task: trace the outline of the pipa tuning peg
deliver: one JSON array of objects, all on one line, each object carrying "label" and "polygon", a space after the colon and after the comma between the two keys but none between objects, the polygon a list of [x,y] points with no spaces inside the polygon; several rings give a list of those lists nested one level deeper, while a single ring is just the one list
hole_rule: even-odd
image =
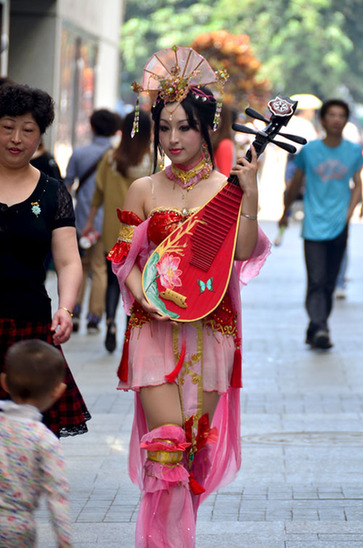
[{"label": "pipa tuning peg", "polygon": [[247,115],[264,122],[267,124],[269,123],[269,120],[268,120],[262,115],[257,111],[251,107],[247,107],[245,110],[245,112]]},{"label": "pipa tuning peg", "polygon": [[299,144],[304,145],[307,143],[307,140],[301,136],[284,133],[279,133],[279,135],[283,137]]},{"label": "pipa tuning peg", "polygon": [[282,142],[273,140],[269,142],[271,142],[281,148],[292,154],[295,154],[297,150],[294,146],[287,143]]},{"label": "pipa tuning peg", "polygon": [[238,123],[233,123],[232,125],[232,129],[236,131],[237,131],[250,134],[257,135],[257,131],[256,131],[249,127]]}]

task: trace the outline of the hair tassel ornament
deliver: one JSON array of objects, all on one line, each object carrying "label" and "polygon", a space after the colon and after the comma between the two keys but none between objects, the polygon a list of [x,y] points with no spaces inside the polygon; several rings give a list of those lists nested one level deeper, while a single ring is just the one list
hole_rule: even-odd
[{"label": "hair tassel ornament", "polygon": [[131,135],[132,139],[135,135],[135,134],[139,132],[139,114],[140,110],[139,99],[139,95],[142,90],[141,86],[135,82],[132,83],[132,88],[134,92],[138,94],[135,107],[135,113]]},{"label": "hair tassel ornament", "polygon": [[223,101],[223,90],[225,82],[227,81],[229,76],[227,72],[228,71],[222,70],[216,72],[218,78],[219,96],[217,102],[216,112],[214,118],[213,127],[213,131],[216,131],[219,125],[220,120]]}]

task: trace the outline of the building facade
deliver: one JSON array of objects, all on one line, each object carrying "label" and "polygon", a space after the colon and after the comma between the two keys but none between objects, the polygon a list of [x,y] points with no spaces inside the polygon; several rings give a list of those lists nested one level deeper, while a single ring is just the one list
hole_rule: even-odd
[{"label": "building facade", "polygon": [[1,50],[0,48],[1,76],[8,76],[15,81],[46,90],[54,98],[56,105],[56,121],[46,135],[46,144],[53,149],[63,172],[74,146],[79,146],[89,139],[89,117],[94,108],[108,108],[115,111],[118,98],[120,66],[120,52],[119,48],[124,0],[23,0],[0,0]]}]

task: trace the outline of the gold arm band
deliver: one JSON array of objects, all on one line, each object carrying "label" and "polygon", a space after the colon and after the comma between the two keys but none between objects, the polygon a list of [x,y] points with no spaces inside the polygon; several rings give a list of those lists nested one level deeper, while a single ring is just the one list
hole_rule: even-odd
[{"label": "gold arm band", "polygon": [[163,464],[176,464],[182,461],[183,455],[183,451],[164,451],[148,451],[147,454],[149,460]]},{"label": "gold arm band", "polygon": [[240,216],[242,216],[250,220],[257,220],[257,215],[251,215],[241,212]]},{"label": "gold arm band", "polygon": [[70,316],[72,318],[74,314],[69,309],[65,307],[59,307],[59,309],[65,310]]},{"label": "gold arm band", "polygon": [[129,225],[122,223],[119,232],[118,240],[124,241],[130,244],[132,240],[135,227],[134,225]]}]

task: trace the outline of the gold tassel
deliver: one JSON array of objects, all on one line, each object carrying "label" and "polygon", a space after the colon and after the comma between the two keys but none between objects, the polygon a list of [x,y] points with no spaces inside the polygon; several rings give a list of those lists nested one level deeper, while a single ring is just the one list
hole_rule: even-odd
[{"label": "gold tassel", "polygon": [[135,113],[134,117],[133,126],[131,134],[132,139],[135,135],[135,134],[139,132],[139,97],[138,97],[136,102],[135,109]]}]

